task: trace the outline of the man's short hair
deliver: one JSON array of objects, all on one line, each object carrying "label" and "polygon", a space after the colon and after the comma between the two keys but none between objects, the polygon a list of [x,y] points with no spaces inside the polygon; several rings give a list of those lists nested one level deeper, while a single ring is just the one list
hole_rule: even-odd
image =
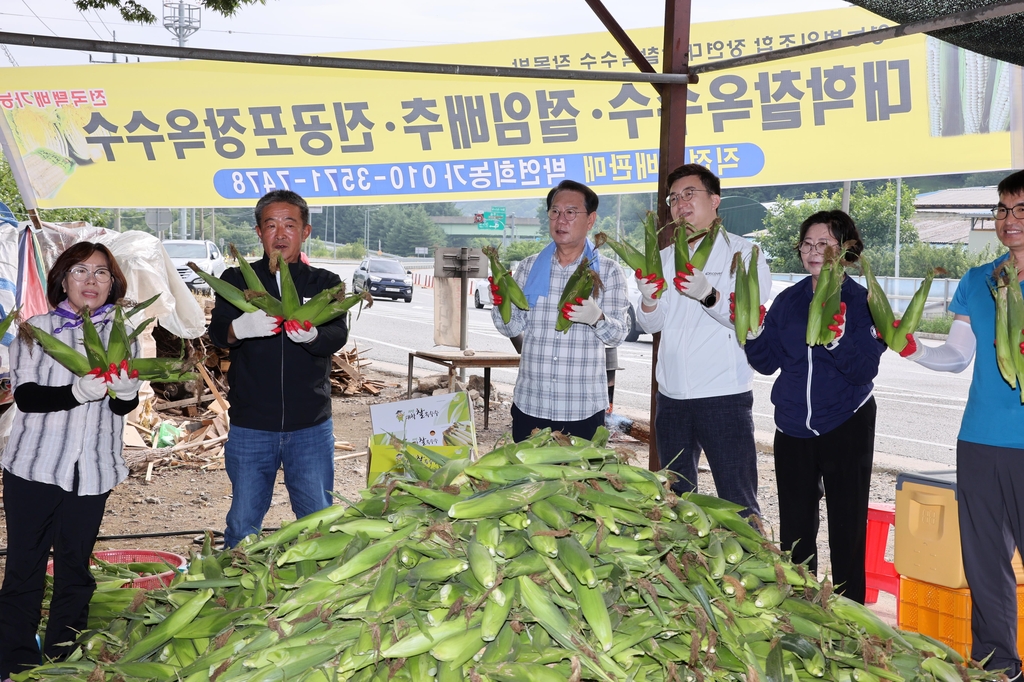
[{"label": "man's short hair", "polygon": [[1013,173],[1004,178],[997,186],[997,191],[999,196],[1024,193],[1024,169]]},{"label": "man's short hair", "polygon": [[263,209],[273,203],[286,203],[291,204],[299,208],[303,225],[309,224],[309,210],[308,205],[304,198],[292,191],[280,189],[271,191],[261,197],[256,206],[254,212],[256,225],[261,226],[261,218]]},{"label": "man's short hair", "polygon": [[670,189],[675,182],[683,177],[694,176],[698,176],[704,186],[704,189],[714,195],[721,195],[721,186],[719,178],[705,166],[691,163],[680,166],[669,173],[666,183],[666,189]]},{"label": "man's short hair", "polygon": [[572,180],[566,179],[550,190],[547,196],[547,208],[550,210],[556,194],[562,191],[573,191],[581,193],[584,197],[585,208],[588,214],[593,213],[598,210],[599,202],[599,197],[592,189],[581,183]]}]

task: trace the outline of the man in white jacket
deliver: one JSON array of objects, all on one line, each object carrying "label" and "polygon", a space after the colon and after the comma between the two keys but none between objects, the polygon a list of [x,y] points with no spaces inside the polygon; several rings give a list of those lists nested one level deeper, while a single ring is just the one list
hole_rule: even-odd
[{"label": "man in white jacket", "polygon": [[[705,267],[676,273],[674,244],[661,250],[664,273],[674,273],[672,290],[665,291],[665,282],[645,273],[637,273],[637,285],[643,298],[637,320],[646,333],[662,332],[657,362],[656,443],[662,466],[670,468],[682,478],[673,488],[678,492],[696,490],[698,458],[703,449],[711,468],[718,496],[746,507],[742,514],[760,513],[757,501],[757,475],[752,408],[752,371],[735,336],[734,326],[730,318],[730,304],[736,278],[730,271],[734,254],[739,251],[749,265],[752,244],[719,228]],[[717,210],[721,200],[720,179],[700,164],[687,164],[675,169],[668,177],[668,203],[676,229],[686,229],[691,235],[703,232],[719,221]],[[757,263],[763,305],[770,290],[771,275],[763,256]],[[699,238],[689,245],[693,253],[705,238]]]}]

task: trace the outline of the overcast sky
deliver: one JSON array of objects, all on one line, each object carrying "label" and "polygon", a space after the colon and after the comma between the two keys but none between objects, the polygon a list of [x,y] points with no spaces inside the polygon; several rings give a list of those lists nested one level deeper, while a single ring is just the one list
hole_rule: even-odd
[{"label": "overcast sky", "polygon": [[[397,47],[407,47],[595,32],[605,30],[583,0],[360,0],[267,0],[266,5],[245,6],[231,19],[205,10],[201,16],[201,28],[187,42],[196,47],[295,54],[317,54]],[[118,41],[170,45],[178,42],[162,24],[163,1],[141,0],[159,19],[154,25],[127,24],[112,10],[78,12],[72,0],[4,0],[0,5],[0,30],[41,35],[111,40],[115,33]],[[692,0],[692,21],[702,22],[845,7],[849,4],[840,0]],[[624,28],[650,28],[664,23],[664,0],[605,0],[604,4]],[[19,66],[88,64],[88,53],[17,46],[6,47]],[[0,54],[0,66],[13,66],[7,54]],[[92,59],[109,61],[110,55],[94,54]]]}]

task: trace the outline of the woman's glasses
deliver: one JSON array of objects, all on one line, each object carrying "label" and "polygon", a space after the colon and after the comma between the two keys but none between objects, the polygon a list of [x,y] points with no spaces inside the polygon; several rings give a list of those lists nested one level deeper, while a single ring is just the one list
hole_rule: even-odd
[{"label": "woman's glasses", "polygon": [[105,267],[99,267],[94,270],[82,265],[75,265],[67,271],[72,279],[78,282],[86,282],[91,276],[96,282],[104,284],[110,282],[112,277],[111,271]]}]

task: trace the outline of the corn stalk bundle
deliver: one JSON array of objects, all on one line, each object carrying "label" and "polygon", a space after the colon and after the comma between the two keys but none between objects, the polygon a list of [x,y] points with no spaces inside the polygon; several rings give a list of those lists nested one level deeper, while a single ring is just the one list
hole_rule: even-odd
[{"label": "corn stalk bundle", "polygon": [[280,273],[280,283],[281,299],[276,298],[268,292],[248,261],[239,254],[234,244],[229,244],[230,251],[236,259],[247,288],[243,291],[231,284],[204,271],[192,261],[187,265],[210,286],[212,290],[244,313],[261,309],[269,315],[287,321],[310,322],[312,326],[319,326],[345,314],[358,303],[365,302],[367,307],[372,306],[372,296],[366,292],[346,296],[344,282],[319,292],[302,304],[287,265],[279,251],[270,256],[271,270]]},{"label": "corn stalk bundle", "polygon": [[556,319],[555,329],[566,334],[573,323],[562,313],[567,305],[576,305],[583,300],[597,295],[602,285],[599,274],[590,267],[592,261],[587,258],[583,258],[580,264],[569,278],[559,298],[558,307],[559,313]]},{"label": "corn stalk bundle", "polygon": [[385,474],[350,506],[334,505],[226,552],[214,552],[208,542],[167,590],[101,589],[92,598],[89,624],[65,660],[15,675],[15,680],[170,681],[301,680],[310,682],[387,680],[434,681],[697,680],[952,682],[998,676],[967,668],[958,653],[928,637],[894,630],[862,606],[834,594],[753,529],[730,502],[694,494],[679,498],[667,491],[664,476],[625,464],[606,446],[606,430],[590,442],[574,439],[563,445],[542,431],[527,441],[498,448],[479,460],[447,459],[436,470],[410,466]]},{"label": "corn stalk bundle", "polygon": [[1024,355],[1021,351],[1024,340],[1024,299],[1018,279],[1018,272],[1012,258],[1004,262],[996,274],[996,287],[991,288],[996,305],[996,317],[995,342],[997,363],[1002,376],[1012,388],[1021,387],[1021,401],[1024,405]]},{"label": "corn stalk bundle", "polygon": [[508,324],[511,318],[511,308],[513,304],[522,310],[529,310],[529,304],[522,290],[514,279],[499,261],[497,249],[493,247],[484,247],[483,251],[490,261],[491,274],[491,280],[498,290],[498,294],[502,297],[502,301],[498,306],[503,323]]},{"label": "corn stalk bundle", "polygon": [[601,232],[594,235],[594,242],[596,247],[607,245],[616,253],[630,271],[634,273],[638,271],[643,275],[649,274],[644,271],[648,268],[645,254],[637,249],[627,241],[618,241],[611,238],[605,233]]},{"label": "corn stalk bundle", "polygon": [[734,327],[738,343],[744,347],[748,332],[756,333],[761,321],[760,314],[760,286],[758,277],[757,262],[759,254],[759,247],[754,245],[751,254],[749,268],[744,264],[742,253],[738,251],[734,254],[732,272],[735,276],[734,299]]},{"label": "corn stalk bundle", "polygon": [[942,268],[937,268],[927,273],[922,284],[915,292],[902,317],[897,321],[885,294],[874,275],[867,260],[862,254],[859,259],[866,282],[868,291],[867,298],[868,306],[876,329],[881,335],[887,346],[898,353],[904,350],[908,342],[906,336],[918,330],[933,279],[936,273],[946,273]]},{"label": "corn stalk bundle", "polygon": [[41,329],[27,323],[21,324],[19,333],[24,334],[26,339],[34,339],[46,353],[77,376],[83,376],[87,374],[110,375],[125,369],[129,374],[146,381],[165,383],[185,382],[195,380],[197,375],[189,371],[192,362],[183,356],[176,358],[135,358],[131,356],[131,344],[155,318],[146,319],[130,333],[127,332],[126,320],[148,307],[158,298],[158,294],[126,311],[120,302],[114,306],[114,316],[108,341],[104,344],[92,321],[89,307],[83,307],[80,313],[82,319],[84,354]]}]

